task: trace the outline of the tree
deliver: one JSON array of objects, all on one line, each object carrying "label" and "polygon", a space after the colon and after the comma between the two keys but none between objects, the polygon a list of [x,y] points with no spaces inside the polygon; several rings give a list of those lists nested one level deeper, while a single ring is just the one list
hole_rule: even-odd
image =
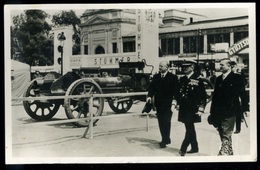
[{"label": "tree", "polygon": [[25,62],[26,63],[32,66],[35,65],[42,65],[40,66],[48,65],[51,61],[53,64],[53,39],[50,38],[49,31],[51,30],[51,26],[46,22],[46,18],[50,16],[45,12],[41,10],[26,10],[23,14],[13,17],[13,22],[14,26],[11,29],[11,40],[12,44],[11,51],[13,54],[18,49],[21,55],[22,55]]},{"label": "tree", "polygon": [[52,20],[52,24],[53,22],[55,26],[72,26],[74,31],[73,37],[72,37],[74,45],[73,46],[73,55],[79,54],[80,52],[80,30],[78,28],[79,23],[80,25],[80,20],[77,16],[73,10],[69,10],[71,11],[61,11],[60,13],[53,15]]}]

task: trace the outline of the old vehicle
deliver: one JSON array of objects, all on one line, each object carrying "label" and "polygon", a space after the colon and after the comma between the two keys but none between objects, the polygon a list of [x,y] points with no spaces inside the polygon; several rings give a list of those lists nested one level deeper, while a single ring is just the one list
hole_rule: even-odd
[{"label": "old vehicle", "polygon": [[[36,97],[40,96],[47,99],[42,100],[24,101],[23,104],[26,111],[31,118],[40,121],[45,121],[51,119],[57,112],[61,106],[63,106],[68,119],[87,117],[89,116],[89,98],[65,98],[70,95],[93,94],[114,93],[141,92],[146,91],[150,80],[151,73],[142,73],[143,68],[146,66],[145,60],[138,62],[119,62],[119,66],[118,75],[114,77],[103,74],[100,72],[99,76],[91,77],[87,74],[81,74],[80,70],[78,69],[68,72],[62,76],[54,72],[50,72],[43,77],[37,78],[31,81],[27,89],[24,94],[24,97]],[[94,116],[99,116],[102,114],[105,100],[113,111],[117,113],[124,113],[128,111],[133,104],[133,100],[140,100],[145,99],[145,96],[139,96],[131,97],[125,96],[123,97],[105,97],[107,98],[98,97],[93,99],[94,112]],[[75,122],[74,124],[79,127],[88,125],[88,121],[83,121],[79,122]],[[47,96],[65,96],[64,99],[49,100]],[[97,119],[93,122],[96,123]]]},{"label": "old vehicle", "polygon": [[[29,97],[31,99],[23,102],[24,107],[28,115],[32,118],[38,121],[46,121],[51,119],[59,110],[60,106],[63,106],[68,119],[81,118],[86,118],[90,116],[89,99],[88,97],[67,97],[70,96],[77,95],[121,93],[136,92],[146,92],[149,85],[153,70],[157,71],[158,59],[156,55],[151,55],[157,53],[156,48],[153,48],[149,50],[142,48],[143,50],[135,52],[103,54],[83,55],[72,55],[72,29],[68,29],[62,30],[58,29],[53,32],[58,37],[54,39],[54,49],[59,49],[54,51],[54,63],[53,67],[30,67],[35,71],[40,70],[45,73],[42,77],[37,77],[30,82],[27,89],[24,94],[24,97]],[[93,110],[91,110],[94,116],[101,116],[104,108],[105,100],[111,109],[116,113],[126,113],[132,106],[134,100],[143,100],[147,97],[145,96],[121,96],[97,97],[93,98]],[[79,127],[88,126],[89,121],[80,121],[72,123]],[[58,96],[60,99],[53,99],[49,96]],[[111,69],[109,74],[105,74],[106,69]],[[61,39],[62,35],[66,35],[66,44],[65,39]],[[31,100],[33,97],[42,97],[35,100]],[[150,36],[145,37],[150,41]],[[99,120],[95,118],[94,123],[95,123]],[[157,37],[152,37],[154,38],[158,41]],[[54,71],[56,70],[60,71],[59,73]]]}]

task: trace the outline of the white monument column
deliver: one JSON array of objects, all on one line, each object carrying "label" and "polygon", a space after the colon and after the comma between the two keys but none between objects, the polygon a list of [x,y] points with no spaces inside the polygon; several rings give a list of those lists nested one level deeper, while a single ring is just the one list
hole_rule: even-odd
[{"label": "white monument column", "polygon": [[[65,74],[69,71],[71,71],[70,64],[70,58],[72,55],[72,41],[73,29],[71,28],[67,28],[58,28],[54,30],[54,66],[60,66],[64,75]],[[62,52],[59,52],[58,48],[59,48],[60,45],[62,48]],[[62,66],[60,65],[59,60],[61,61]],[[62,38],[61,36],[62,34]]]},{"label": "white monument column", "polygon": [[[141,60],[145,59],[147,64],[149,65],[153,65],[154,67],[152,74],[159,71],[159,62],[158,64],[159,58],[159,51],[158,53],[159,45],[159,19],[158,12],[154,9],[137,9],[136,12],[136,28],[137,26],[136,33],[136,53],[138,61],[143,61]],[[151,71],[151,67],[146,66],[144,70],[145,73],[150,73]]]},{"label": "white monument column", "polygon": [[183,37],[180,37],[180,54],[183,54]]},{"label": "white monument column", "polygon": [[207,48],[207,44],[208,46],[207,41],[208,36],[206,35],[204,35],[204,42],[203,53],[206,54],[208,53]]},{"label": "white monument column", "polygon": [[229,47],[233,46],[234,44],[234,32],[231,32],[230,35],[230,43]]}]

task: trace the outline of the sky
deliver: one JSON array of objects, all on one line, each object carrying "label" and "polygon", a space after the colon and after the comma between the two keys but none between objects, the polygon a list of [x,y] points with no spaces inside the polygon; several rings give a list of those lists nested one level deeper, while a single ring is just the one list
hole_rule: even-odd
[{"label": "sky", "polygon": [[52,15],[62,10],[74,10],[76,13],[79,18],[82,14],[83,14],[86,9],[103,9],[124,8],[132,9],[143,8],[147,9],[152,8],[157,8],[161,11],[165,9],[166,6],[168,9],[172,9],[185,10],[188,12],[194,13],[207,16],[207,18],[212,19],[231,17],[237,16],[248,15],[248,13],[253,6],[253,4],[249,3],[238,3],[234,4],[228,3],[215,3],[217,4],[211,3],[207,3],[191,4],[187,3],[183,4],[176,4],[172,3],[167,5],[158,3],[158,5],[154,6],[154,4],[141,4],[137,6],[136,7],[137,4],[122,5],[121,3],[121,6],[117,4],[112,6],[108,4],[102,5],[93,4],[92,6],[84,4],[80,5],[71,4],[59,5],[58,9],[56,5],[39,5],[41,6],[33,5],[30,6],[26,5],[15,5],[11,7],[10,8],[10,12],[12,16],[18,14],[22,12],[26,9],[35,9],[39,8],[44,11],[51,15]]},{"label": "sky", "polygon": [[246,8],[241,8],[233,9],[227,8],[217,9],[211,8],[213,9],[203,9],[199,8],[201,9],[187,9],[187,11],[198,14],[204,15],[208,17],[209,18],[221,18],[237,16],[248,15],[248,9]]}]

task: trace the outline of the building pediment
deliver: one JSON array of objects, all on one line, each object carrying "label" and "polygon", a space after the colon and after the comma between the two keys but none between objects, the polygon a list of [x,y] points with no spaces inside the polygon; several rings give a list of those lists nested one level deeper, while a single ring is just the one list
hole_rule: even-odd
[{"label": "building pediment", "polygon": [[87,26],[87,25],[100,24],[110,22],[110,19],[105,18],[100,16],[95,16],[93,17],[84,23],[80,25]]}]

